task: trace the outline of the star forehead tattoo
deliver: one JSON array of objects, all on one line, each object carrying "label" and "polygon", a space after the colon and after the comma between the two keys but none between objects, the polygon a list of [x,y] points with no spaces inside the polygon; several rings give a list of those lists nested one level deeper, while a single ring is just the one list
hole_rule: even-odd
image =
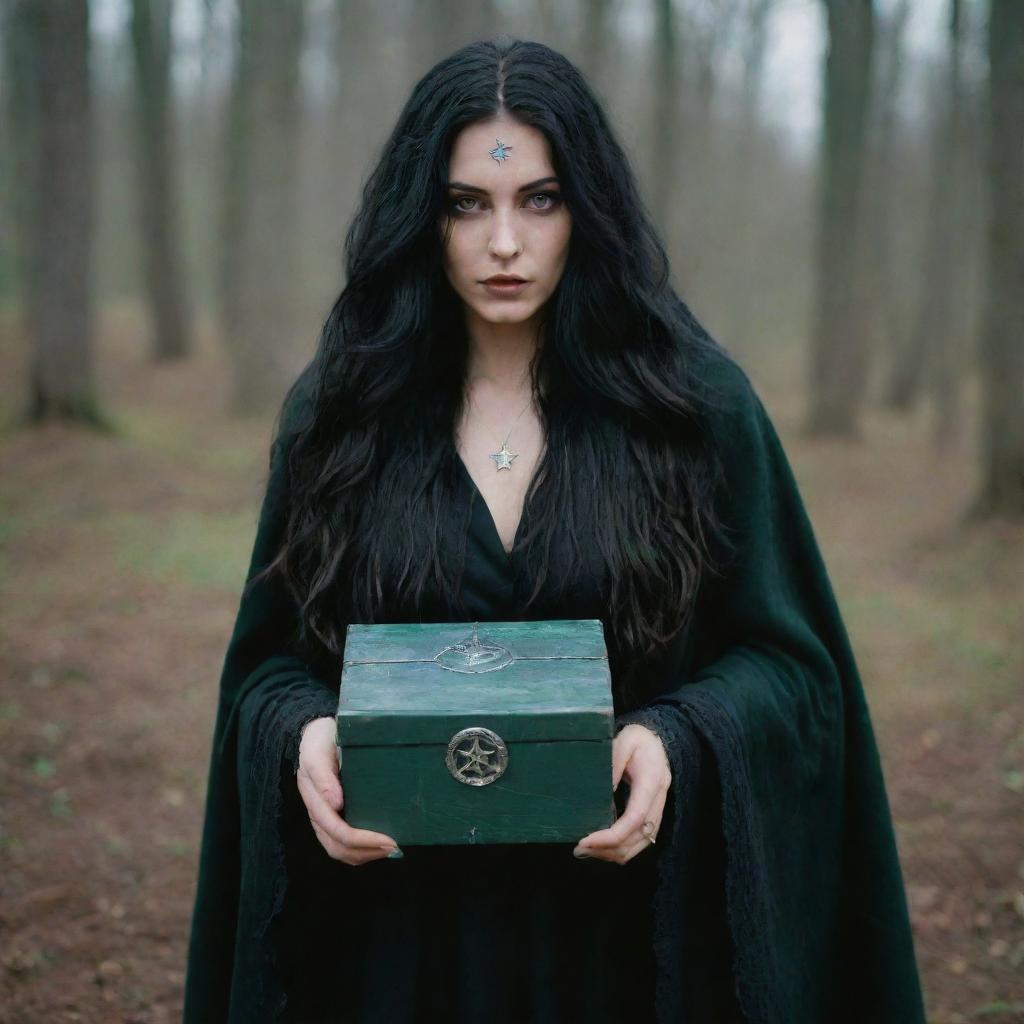
[{"label": "star forehead tattoo", "polygon": [[497,163],[509,159],[508,153],[514,146],[504,144],[501,140],[496,138],[496,147],[488,152]]}]

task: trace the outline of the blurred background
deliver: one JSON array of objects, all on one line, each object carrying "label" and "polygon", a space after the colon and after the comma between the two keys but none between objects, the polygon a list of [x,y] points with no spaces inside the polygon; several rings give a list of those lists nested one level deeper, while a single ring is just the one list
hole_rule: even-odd
[{"label": "blurred background", "polygon": [[178,1017],[217,681],[245,573],[265,477],[271,426],[286,386],[313,352],[321,322],[342,286],[341,243],[361,187],[415,80],[459,44],[504,32],[549,43],[580,65],[608,109],[671,255],[676,287],[708,329],[746,367],[777,425],[791,459],[851,633],[878,733],[905,873],[931,1022],[1024,1022],[1024,2],[1006,0],[0,0],[0,886],[0,1022],[113,1021],[153,1024]]}]

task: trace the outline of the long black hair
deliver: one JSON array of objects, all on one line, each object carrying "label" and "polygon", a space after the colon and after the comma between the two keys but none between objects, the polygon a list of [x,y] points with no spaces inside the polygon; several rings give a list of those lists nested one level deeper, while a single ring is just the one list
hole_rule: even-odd
[{"label": "long black hair", "polygon": [[547,443],[528,493],[514,555],[532,576],[528,609],[545,588],[566,588],[582,568],[604,579],[606,632],[618,691],[631,692],[631,669],[670,640],[688,620],[701,579],[715,568],[711,542],[718,531],[712,506],[719,463],[704,431],[696,367],[702,349],[718,348],[670,286],[667,256],[642,202],[627,159],[585,78],[565,57],[541,43],[504,38],[465,45],[430,69],[416,84],[368,180],[345,241],[346,283],[323,325],[317,353],[284,402],[304,409],[288,437],[289,513],[281,549],[264,573],[281,572],[298,605],[306,650],[335,657],[343,650],[345,622],[380,622],[386,615],[415,616],[429,587],[457,611],[462,556],[454,530],[458,469],[454,430],[462,407],[468,343],[462,303],[442,271],[449,153],[463,127],[503,113],[545,134],[573,224],[564,273],[543,312],[542,338],[530,370]]}]

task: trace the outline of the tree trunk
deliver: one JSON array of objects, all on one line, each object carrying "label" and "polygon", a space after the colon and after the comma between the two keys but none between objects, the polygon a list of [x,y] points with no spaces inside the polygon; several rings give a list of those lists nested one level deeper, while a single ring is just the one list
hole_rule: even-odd
[{"label": "tree trunk", "polygon": [[580,43],[581,64],[592,85],[609,82],[611,78],[611,56],[613,52],[614,38],[610,25],[614,13],[611,0],[586,0],[583,9],[582,37]]},{"label": "tree trunk", "polygon": [[[747,9],[743,42],[743,76],[741,80],[734,164],[736,171],[735,202],[739,205],[738,216],[731,222],[736,235],[736,250],[743,255],[739,272],[748,280],[753,279],[752,259],[757,259],[757,224],[756,210],[762,199],[757,190],[763,134],[762,99],[765,59],[768,36],[768,20],[774,0],[752,0]],[[734,288],[728,322],[733,326],[728,334],[738,352],[748,340],[757,336],[758,310],[761,300],[756,287],[745,286]]]},{"label": "tree trunk", "polygon": [[154,357],[159,360],[171,360],[185,357],[190,351],[190,315],[186,299],[178,243],[178,209],[176,189],[174,133],[170,74],[171,54],[171,18],[172,0],[132,0],[131,36],[137,76],[138,154],[138,179],[144,275],[154,328]]},{"label": "tree trunk", "polygon": [[299,71],[303,32],[303,0],[241,0],[239,7],[239,41],[229,109],[224,196],[224,243],[222,269],[222,306],[225,335],[235,367],[235,409],[241,413],[262,413],[276,405],[295,370],[291,334],[295,322],[292,314],[295,183],[301,107]]},{"label": "tree trunk", "polygon": [[1024,149],[1021,142],[1024,137],[1024,6],[1017,0],[991,0],[988,43],[990,64],[989,87],[989,143],[990,207],[988,233],[988,310],[982,340],[983,415],[982,452],[983,481],[973,511],[977,515],[999,515],[1024,519]]},{"label": "tree trunk", "polygon": [[924,279],[912,337],[895,364],[887,401],[894,409],[910,409],[919,397],[925,385],[930,383],[936,400],[936,437],[948,439],[952,435],[957,405],[955,316],[962,267],[955,236],[960,225],[958,206],[963,186],[961,163],[963,126],[961,0],[951,0],[948,47],[945,75],[944,101],[933,136],[927,239],[924,254]]},{"label": "tree trunk", "polygon": [[741,85],[739,122],[742,137],[746,139],[750,133],[756,133],[761,128],[761,99],[768,31],[768,22],[775,0],[751,0],[746,11],[743,45],[743,68]]},{"label": "tree trunk", "polygon": [[35,170],[38,157],[38,97],[35,60],[38,33],[34,21],[31,0],[7,0],[0,9],[3,16],[3,86],[4,108],[7,124],[6,139],[10,181],[8,214],[11,220],[14,245],[14,261],[16,284],[25,318],[25,334],[31,334],[29,327],[34,315],[30,310],[32,284],[30,249],[34,220]]},{"label": "tree trunk", "polygon": [[905,350],[904,305],[894,259],[894,237],[898,230],[898,193],[901,186],[899,160],[897,154],[897,106],[904,69],[904,36],[910,12],[910,0],[901,0],[878,25],[872,99],[870,140],[866,173],[864,216],[868,241],[863,247],[866,294],[872,298],[869,314],[870,351],[884,351],[890,356],[885,368],[888,372]]},{"label": "tree trunk", "polygon": [[826,0],[829,28],[829,44],[825,73],[825,101],[819,193],[817,260],[817,304],[812,344],[809,412],[806,425],[809,433],[856,437],[860,411],[864,401],[869,365],[865,292],[860,251],[864,230],[862,185],[864,164],[864,144],[871,70],[873,23],[872,0]]},{"label": "tree trunk", "polygon": [[[668,245],[674,236],[674,211],[676,207],[680,169],[685,166],[683,137],[684,131],[681,119],[681,55],[678,39],[677,17],[672,0],[657,0],[656,15],[657,22],[654,61],[654,91],[651,160],[649,178],[652,197],[652,212]],[[681,263],[677,276],[684,285],[690,280],[691,267],[686,255],[690,247],[684,245]]]},{"label": "tree trunk", "polygon": [[44,5],[23,0],[15,5],[12,17],[24,28],[17,33],[29,47],[34,77],[32,84],[33,152],[22,166],[31,168],[32,180],[20,183],[29,204],[24,220],[25,231],[27,319],[32,342],[29,418],[37,422],[49,419],[103,425],[93,392],[92,250],[94,223],[91,98],[90,94],[88,17],[87,0],[49,0]]},{"label": "tree trunk", "polygon": [[950,0],[949,49],[947,96],[949,108],[947,122],[948,154],[952,158],[947,172],[946,197],[943,212],[944,236],[941,241],[942,268],[938,276],[946,282],[943,300],[946,316],[934,338],[930,380],[934,400],[933,445],[939,451],[948,449],[960,430],[961,387],[963,348],[957,313],[961,306],[965,290],[965,272],[957,244],[963,221],[961,209],[967,176],[963,159],[968,152],[964,144],[965,99],[963,83],[962,0]]}]

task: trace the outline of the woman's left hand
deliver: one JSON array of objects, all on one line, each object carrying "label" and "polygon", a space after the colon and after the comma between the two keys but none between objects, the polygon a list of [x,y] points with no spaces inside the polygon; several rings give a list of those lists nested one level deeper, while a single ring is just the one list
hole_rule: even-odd
[{"label": "woman's left hand", "polygon": [[[577,856],[590,856],[623,864],[649,846],[658,833],[667,794],[672,781],[671,768],[661,740],[653,731],[639,724],[630,724],[620,730],[613,741],[613,790],[617,790],[621,777],[629,781],[630,797],[623,813],[610,828],[590,833],[579,841],[573,852]],[[642,831],[645,821],[654,823],[645,835]]]}]

